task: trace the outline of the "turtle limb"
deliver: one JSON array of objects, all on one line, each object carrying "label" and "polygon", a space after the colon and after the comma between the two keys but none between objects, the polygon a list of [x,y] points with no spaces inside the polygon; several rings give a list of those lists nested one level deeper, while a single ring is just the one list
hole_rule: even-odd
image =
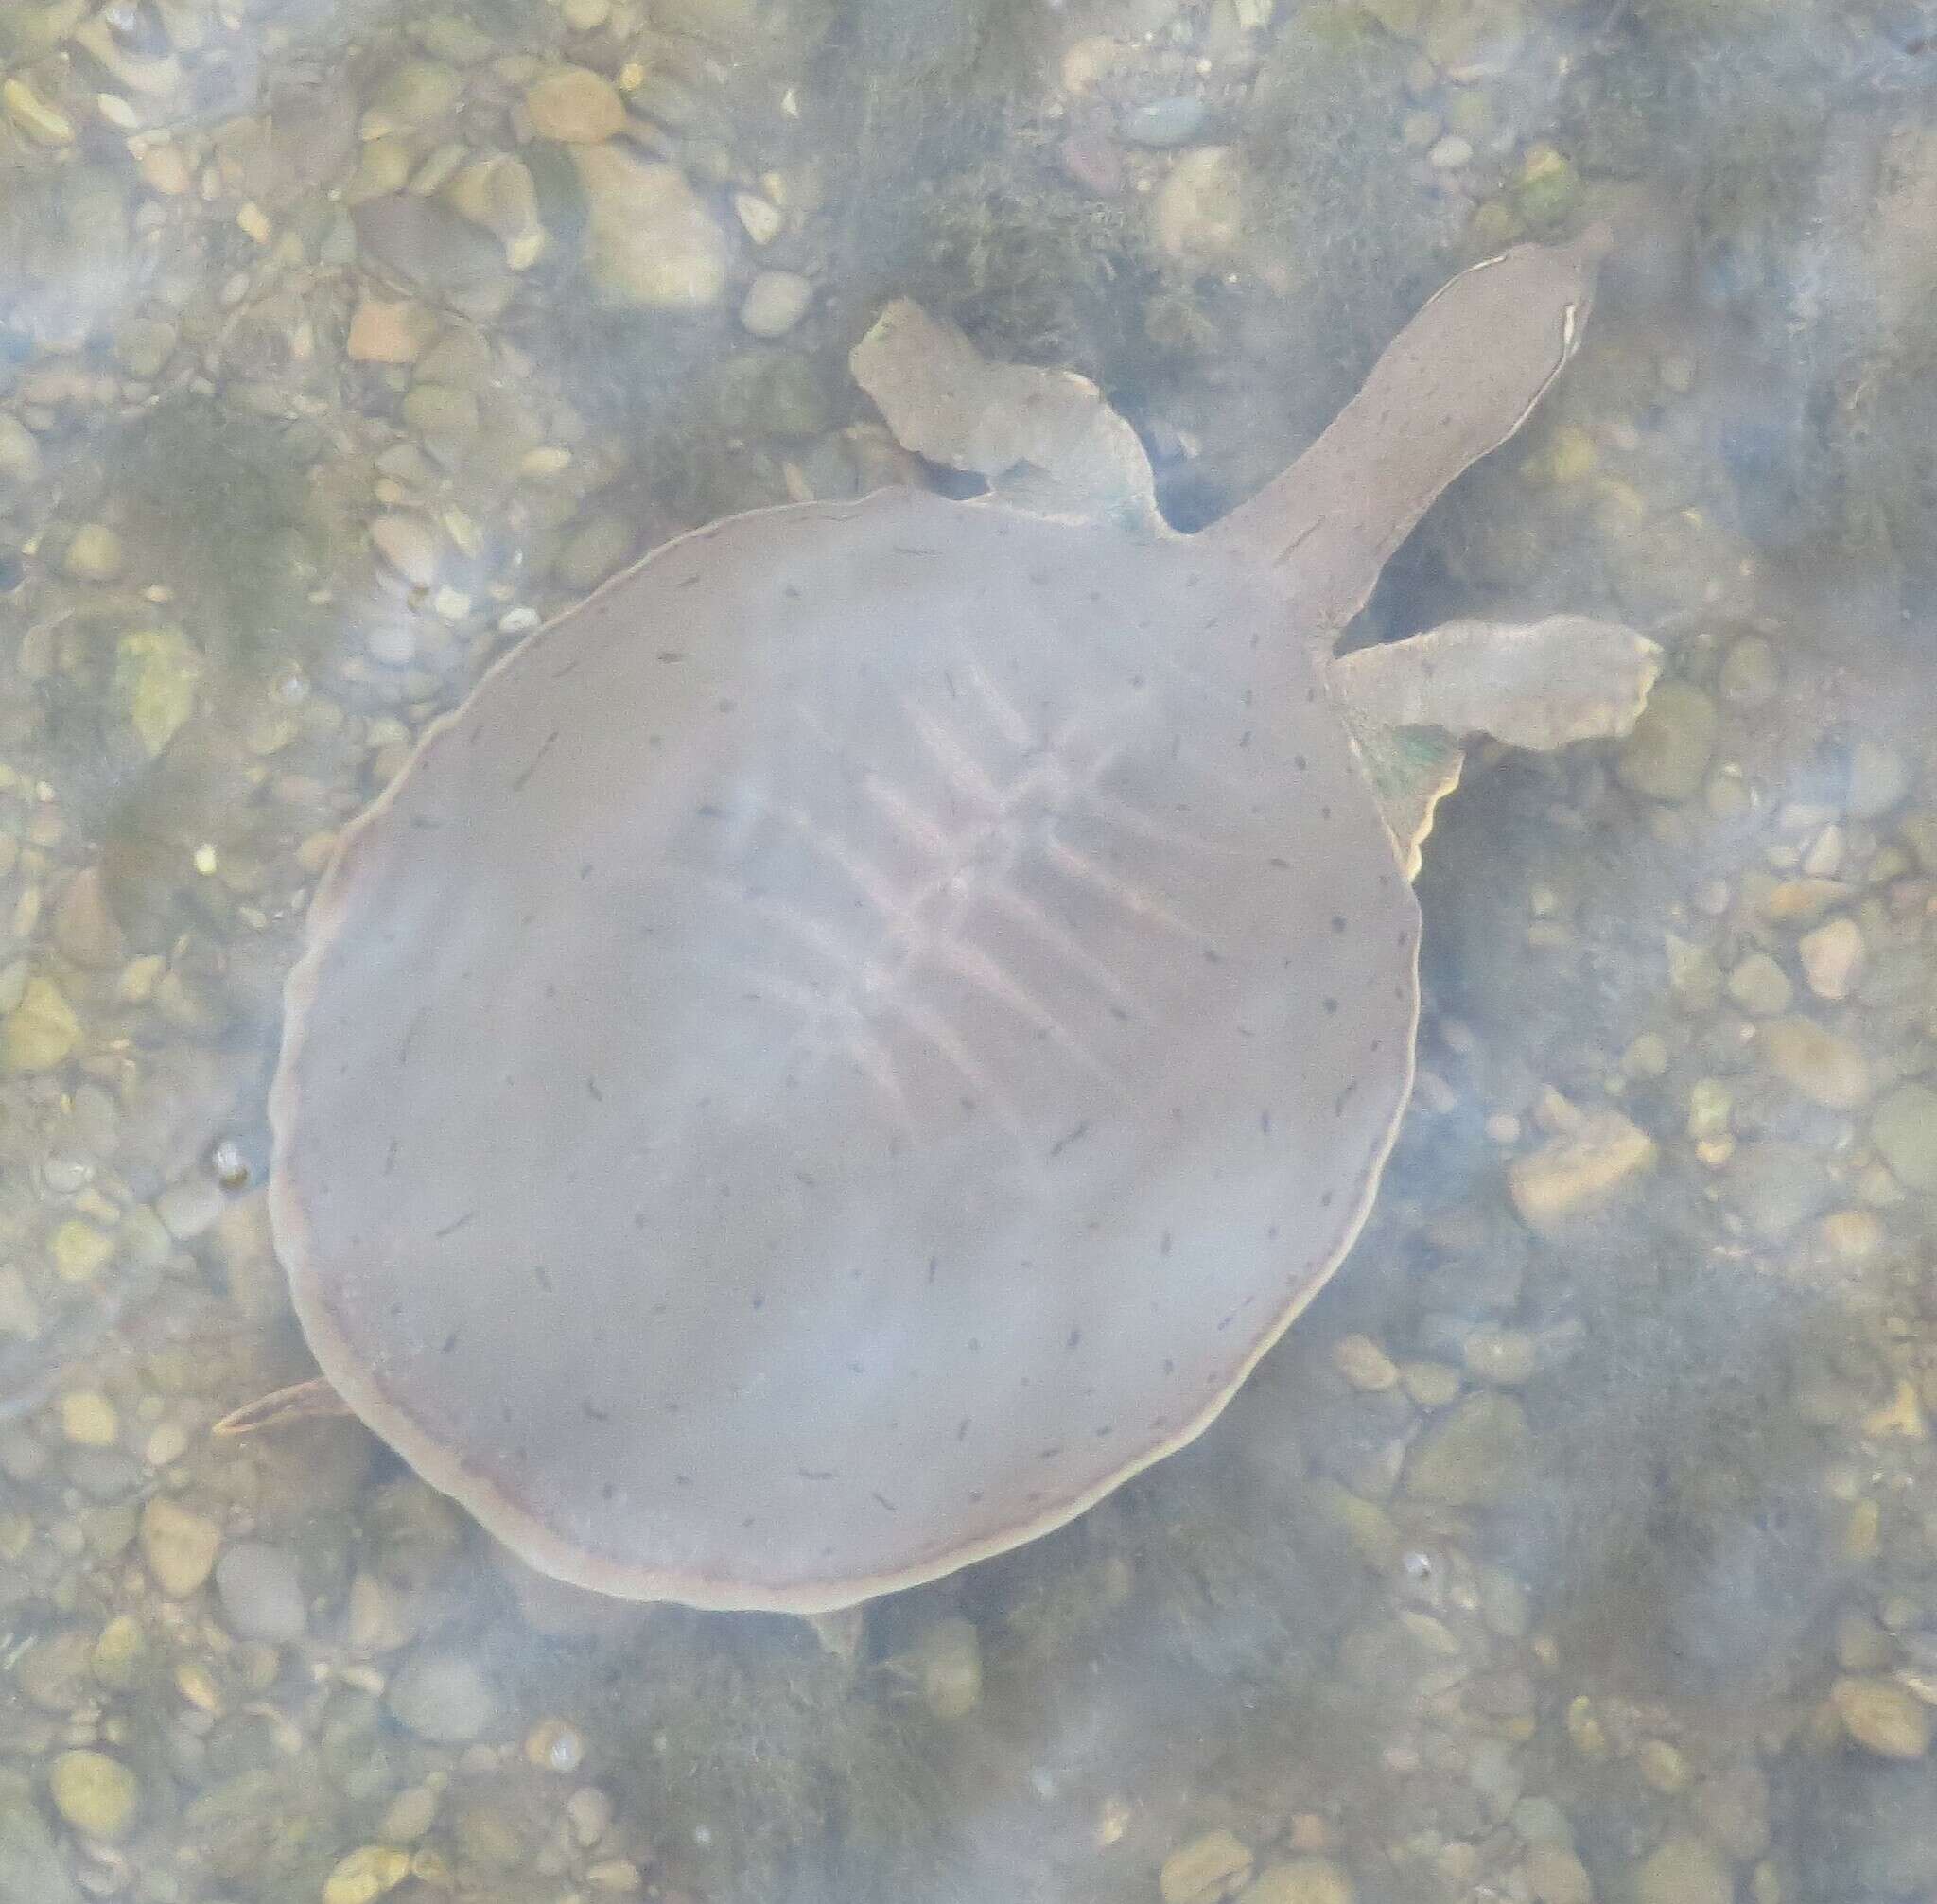
[{"label": "turtle limb", "polygon": [[1199,535],[1202,540],[1238,552],[1280,575],[1320,655],[1329,655],[1337,635],[1364,605],[1386,562],[1441,492],[1468,466],[1515,434],[1579,346],[1599,260],[1612,242],[1606,227],[1597,225],[1568,246],[1521,246],[1468,270],[1441,288],[1387,348],[1358,393],[1293,466]]},{"label": "turtle limb", "polygon": [[1369,780],[1411,878],[1439,802],[1458,783],[1465,737],[1479,733],[1520,747],[1552,751],[1579,740],[1619,737],[1632,729],[1661,670],[1659,646],[1623,625],[1572,614],[1526,624],[1459,620],[1404,640],[1355,651],[1327,663],[1328,680],[1335,703],[1354,734]]},{"label": "turtle limb", "polygon": [[346,1416],[353,1411],[325,1379],[320,1376],[275,1390],[228,1413],[214,1424],[210,1433],[226,1437],[283,1426],[294,1421]]},{"label": "turtle limb", "polygon": [[1401,641],[1360,649],[1327,664],[1332,690],[1365,726],[1434,727],[1457,738],[1480,733],[1518,747],[1550,752],[1579,740],[1619,737],[1631,730],[1661,669],[1661,651],[1655,643],[1621,624],[1577,615],[1559,615],[1527,624],[1460,619]]},{"label": "turtle limb", "polygon": [[934,318],[909,299],[891,302],[850,355],[851,374],[878,407],[898,443],[934,463],[982,477],[994,496],[1041,516],[1085,522],[1104,520],[1148,538],[1171,533],[1158,511],[1149,461],[1132,427],[1106,404],[1096,385],[1078,374],[986,361],[960,327]]},{"label": "turtle limb", "polygon": [[1406,880],[1415,880],[1421,867],[1422,844],[1431,831],[1439,803],[1457,787],[1465,761],[1465,747],[1434,729],[1362,726],[1343,709],[1357,744],[1361,764],[1394,844]]}]

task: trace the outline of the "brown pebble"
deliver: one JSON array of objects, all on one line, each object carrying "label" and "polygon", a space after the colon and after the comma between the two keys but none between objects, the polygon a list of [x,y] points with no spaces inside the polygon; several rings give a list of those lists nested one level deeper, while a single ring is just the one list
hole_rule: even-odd
[{"label": "brown pebble", "polygon": [[1105,133],[1093,131],[1073,132],[1063,141],[1059,154],[1063,170],[1073,183],[1096,197],[1114,197],[1124,189],[1124,172],[1121,155],[1114,142]]}]

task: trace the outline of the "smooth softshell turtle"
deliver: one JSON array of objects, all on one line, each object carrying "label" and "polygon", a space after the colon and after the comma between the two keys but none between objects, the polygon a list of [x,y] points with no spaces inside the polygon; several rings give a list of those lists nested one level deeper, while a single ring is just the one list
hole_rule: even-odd
[{"label": "smooth softshell turtle", "polygon": [[1346,1253],[1364,1219],[1411,1085],[1420,916],[1407,875],[1469,731],[1545,747],[1631,725],[1656,672],[1653,646],[1624,628],[1570,617],[1517,629],[1470,621],[1334,662],[1325,657],[1390,552],[1453,476],[1516,429],[1577,347],[1597,247],[1518,250],[1459,276],[1402,333],[1336,423],[1288,472],[1214,528],[1185,537],[1162,526],[1136,439],[1082,378],[990,365],[909,305],[891,307],[854,362],[904,442],[990,474],[991,495],[968,504],[908,489],[742,514],[667,544],[504,657],[344,839],[315,897],[272,1094],[271,1219],[301,1321],[328,1383],[409,1463],[541,1571],[607,1593],[714,1607],[820,1612],[937,1576],[1054,1528],[1204,1428]]}]

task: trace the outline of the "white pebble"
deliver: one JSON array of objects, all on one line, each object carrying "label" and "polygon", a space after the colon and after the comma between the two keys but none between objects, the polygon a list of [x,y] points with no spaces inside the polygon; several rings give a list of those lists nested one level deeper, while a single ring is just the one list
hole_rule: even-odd
[{"label": "white pebble", "polygon": [[375,517],[370,529],[372,542],[385,561],[411,585],[428,588],[437,576],[438,555],[435,538],[427,525],[418,517],[393,513]]},{"label": "white pebble", "polygon": [[582,1848],[588,1849],[596,1845],[611,1826],[614,1813],[613,1800],[600,1788],[587,1786],[575,1790],[567,1802],[566,1814],[575,1841]]},{"label": "white pebble", "polygon": [[214,1578],[225,1617],[231,1630],[242,1637],[284,1644],[301,1637],[306,1624],[306,1605],[295,1562],[286,1550],[257,1542],[240,1542],[226,1549],[217,1565]]},{"label": "white pebble", "polygon": [[393,620],[380,620],[374,622],[366,638],[366,646],[373,659],[384,666],[397,668],[408,667],[416,657],[418,645],[415,628],[408,621],[400,619]]},{"label": "white pebble", "polygon": [[806,277],[791,272],[763,271],[754,277],[742,306],[740,320],[743,327],[754,336],[768,339],[779,338],[794,328],[805,315],[813,298],[813,287]]},{"label": "white pebble", "polygon": [[1860,929],[1852,918],[1838,916],[1804,935],[1798,943],[1798,954],[1810,990],[1820,998],[1836,1002],[1845,998],[1860,974],[1866,951]]},{"label": "white pebble", "polygon": [[782,211],[767,200],[750,192],[742,191],[735,194],[732,201],[735,212],[749,238],[755,245],[764,246],[777,236],[784,221]]},{"label": "white pebble", "polygon": [[176,1242],[185,1243],[205,1232],[219,1217],[226,1202],[218,1186],[211,1179],[198,1174],[181,1179],[163,1190],[155,1198],[154,1213]]}]

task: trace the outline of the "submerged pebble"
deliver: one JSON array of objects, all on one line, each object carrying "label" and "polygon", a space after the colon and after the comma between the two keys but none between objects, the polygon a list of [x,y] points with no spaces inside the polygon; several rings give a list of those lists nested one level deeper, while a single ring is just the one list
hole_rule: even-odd
[{"label": "submerged pebble", "polygon": [[1831,1190],[1827,1171],[1820,1156],[1805,1145],[1778,1140],[1740,1144],[1730,1155],[1722,1176],[1728,1197],[1751,1231],[1765,1241],[1777,1242],[1825,1206]]},{"label": "submerged pebble", "polygon": [[1798,1016],[1774,1019],[1759,1034],[1761,1048],[1771,1068],[1801,1094],[1825,1109],[1850,1109],[1861,1106],[1871,1094],[1871,1077],[1868,1060],[1859,1047],[1811,1020]]},{"label": "submerged pebble", "polygon": [[1937,1196],[1937,1090],[1913,1081],[1897,1087],[1876,1106],[1871,1120],[1871,1137],[1893,1175],[1910,1189]]},{"label": "submerged pebble", "polygon": [[125,566],[125,551],[121,538],[112,528],[98,521],[79,525],[70,539],[61,558],[62,572],[74,580],[91,583],[110,583],[119,578]]},{"label": "submerged pebble", "polygon": [[371,1904],[397,1887],[410,1872],[410,1855],[397,1846],[372,1844],[359,1847],[340,1860],[324,1881],[322,1895],[323,1904]]},{"label": "submerged pebble", "polygon": [[294,1559],[285,1550],[257,1542],[240,1542],[224,1552],[215,1569],[216,1588],[226,1620],[233,1631],[245,1637],[284,1644],[301,1637],[306,1627],[306,1602]]},{"label": "submerged pebble", "polygon": [[1899,804],[1909,791],[1911,777],[1909,764],[1900,753],[1880,742],[1865,738],[1858,740],[1852,748],[1845,808],[1852,819],[1876,820]]},{"label": "submerged pebble", "polygon": [[980,1704],[982,1696],[982,1661],[979,1636],[974,1624],[964,1617],[942,1619],[924,1631],[912,1652],[909,1663],[924,1703],[934,1717],[945,1721],[964,1718]]},{"label": "submerged pebble", "polygon": [[813,298],[813,283],[798,273],[763,270],[753,278],[741,307],[740,322],[748,332],[762,339],[776,339],[794,329],[809,309]]},{"label": "submerged pebble", "polygon": [[49,1793],[57,1809],[67,1824],[85,1837],[111,1842],[121,1838],[131,1829],[140,1804],[141,1789],[134,1773],[118,1759],[96,1750],[72,1750],[59,1755],[49,1768]]},{"label": "submerged pebble", "polygon": [[215,1565],[222,1536],[218,1523],[168,1497],[159,1494],[148,1501],[142,1513],[139,1533],[141,1552],[159,1587],[170,1597],[180,1598],[192,1594],[206,1581]]},{"label": "submerged pebble", "polygon": [[1162,1904],[1217,1904],[1237,1890],[1250,1876],[1254,1862],[1251,1851],[1230,1829],[1220,1828],[1197,1836],[1171,1853],[1160,1867],[1159,1887]]},{"label": "submerged pebble", "polygon": [[414,1653],[402,1667],[390,1686],[385,1701],[399,1722],[421,1738],[436,1743],[469,1743],[485,1734],[496,1721],[498,1710],[497,1694],[480,1666],[463,1655],[433,1651]]},{"label": "submerged pebble", "polygon": [[1201,98],[1178,96],[1136,107],[1123,114],[1120,124],[1122,137],[1131,144],[1154,148],[1166,148],[1185,145],[1195,137],[1205,122],[1208,109]]},{"label": "submerged pebble", "polygon": [[1573,1216],[1597,1209],[1631,1178],[1652,1167],[1658,1151],[1652,1139],[1620,1112],[1601,1111],[1585,1117],[1578,1129],[1556,1135],[1533,1152],[1514,1159],[1508,1173],[1512,1204],[1523,1222],[1535,1231],[1553,1230]]},{"label": "submerged pebble", "polygon": [[28,980],[17,1004],[0,1022],[0,1058],[7,1070],[18,1073],[36,1073],[53,1070],[63,1064],[80,1041],[80,1022],[63,993],[50,979],[35,976]]},{"label": "submerged pebble", "polygon": [[1531,1437],[1522,1406],[1510,1396],[1492,1391],[1470,1396],[1422,1434],[1406,1460],[1405,1490],[1416,1497],[1456,1507],[1484,1506],[1501,1499],[1523,1479],[1531,1452]]},{"label": "submerged pebble", "polygon": [[1329,1858],[1304,1857],[1268,1865],[1239,1894],[1238,1904],[1355,1904],[1355,1892],[1346,1869]]},{"label": "submerged pebble", "polygon": [[1798,955],[1809,988],[1817,997],[1833,1002],[1844,1000],[1861,977],[1865,959],[1865,945],[1860,927],[1850,917],[1834,917],[1803,935],[1798,944]]},{"label": "submerged pebble", "polygon": [[1736,1891],[1733,1874],[1725,1858],[1706,1841],[1690,1833],[1669,1837],[1644,1860],[1634,1874],[1633,1904],[1734,1904]]},{"label": "submerged pebble", "polygon": [[1787,1011],[1793,996],[1792,983],[1769,954],[1759,952],[1749,955],[1730,972],[1727,983],[1728,995],[1750,1016],[1770,1017]]},{"label": "submerged pebble", "polygon": [[1615,757],[1615,775],[1626,788],[1649,798],[1669,803],[1687,800],[1700,791],[1713,749],[1718,719],[1714,702],[1700,689],[1684,681],[1658,682],[1632,733],[1620,744]]},{"label": "submerged pebble", "polygon": [[586,260],[591,280],[606,303],[629,308],[700,309],[717,303],[724,292],[730,259],[727,238],[710,210],[674,165],[644,159],[610,145],[570,147],[586,204]]},{"label": "submerged pebble", "polygon": [[1242,237],[1245,203],[1245,174],[1236,149],[1226,146],[1209,146],[1180,155],[1154,197],[1151,212],[1153,231],[1160,248],[1173,259],[1207,269],[1227,262],[1236,254]]},{"label": "submerged pebble", "polygon": [[581,66],[567,66],[542,76],[526,89],[523,105],[533,132],[538,138],[572,144],[596,144],[616,137],[627,125],[626,106],[617,89],[601,75]]},{"label": "submerged pebble", "polygon": [[1831,1690],[1831,1702],[1849,1737],[1864,1749],[1879,1756],[1902,1759],[1922,1757],[1929,1749],[1932,1736],[1931,1709],[1893,1679],[1849,1675],[1837,1680]]}]

